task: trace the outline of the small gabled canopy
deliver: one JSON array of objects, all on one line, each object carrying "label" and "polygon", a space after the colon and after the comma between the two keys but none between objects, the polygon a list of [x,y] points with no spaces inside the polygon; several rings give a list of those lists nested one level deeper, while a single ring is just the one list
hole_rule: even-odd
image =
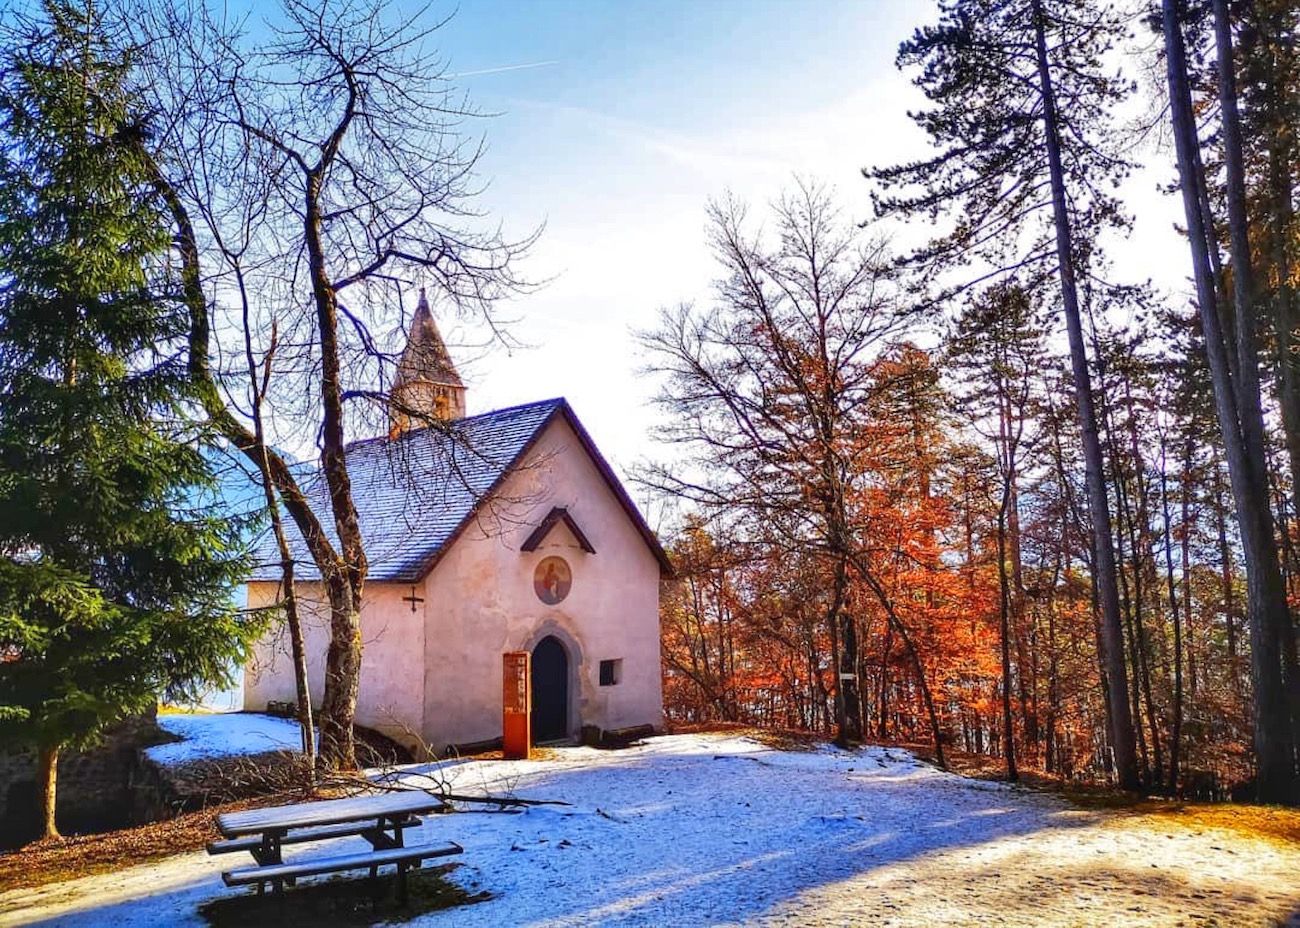
[{"label": "small gabled canopy", "polygon": [[556,525],[562,523],[569,531],[577,541],[582,550],[590,554],[595,554],[595,549],[565,507],[554,507],[550,511],[521,545],[521,551],[534,552]]}]

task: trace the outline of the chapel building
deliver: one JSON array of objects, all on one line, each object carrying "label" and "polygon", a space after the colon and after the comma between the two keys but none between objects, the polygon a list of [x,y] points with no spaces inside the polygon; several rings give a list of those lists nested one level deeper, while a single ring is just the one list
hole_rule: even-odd
[{"label": "chapel building", "polygon": [[[531,653],[533,742],[574,739],[585,733],[662,725],[659,607],[660,580],[672,570],[663,548],[567,402],[560,397],[466,417],[466,393],[422,292],[391,391],[388,436],[352,443],[346,454],[369,567],[361,611],[363,655],[356,721],[417,749],[424,744],[434,753],[491,743],[503,735],[503,654],[524,651]],[[280,623],[255,648],[245,674],[244,708],[263,712],[271,702],[294,703],[295,689],[287,632]],[[313,702],[319,703],[329,636],[328,607],[310,556],[295,536],[294,555]],[[247,589],[250,608],[269,605],[279,600],[279,565],[273,542],[265,539]],[[306,480],[317,512],[329,513],[323,477]]]}]

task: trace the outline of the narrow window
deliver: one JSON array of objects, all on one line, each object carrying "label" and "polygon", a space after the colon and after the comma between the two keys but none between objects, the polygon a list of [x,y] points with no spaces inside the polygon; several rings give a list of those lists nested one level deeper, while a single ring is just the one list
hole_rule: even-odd
[{"label": "narrow window", "polygon": [[609,686],[616,685],[621,682],[622,670],[622,659],[601,660],[599,667],[599,682],[600,686]]}]

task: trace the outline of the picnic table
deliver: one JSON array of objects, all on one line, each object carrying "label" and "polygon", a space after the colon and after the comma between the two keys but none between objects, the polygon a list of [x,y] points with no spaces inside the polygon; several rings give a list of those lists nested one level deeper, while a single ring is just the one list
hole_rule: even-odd
[{"label": "picnic table", "polygon": [[[381,865],[395,864],[398,872],[398,902],[406,904],[406,869],[419,866],[424,859],[462,853],[463,849],[453,842],[405,847],[403,835],[406,830],[423,824],[422,814],[440,811],[446,806],[441,799],[423,790],[405,790],[391,793],[303,803],[218,815],[217,826],[224,839],[207,845],[210,855],[248,851],[258,865],[223,872],[223,881],[230,886],[256,883],[259,895],[269,883],[276,893],[299,877],[368,868],[373,881]],[[281,855],[282,846],[333,839],[352,835],[364,837],[371,845],[370,851],[284,862]]]}]

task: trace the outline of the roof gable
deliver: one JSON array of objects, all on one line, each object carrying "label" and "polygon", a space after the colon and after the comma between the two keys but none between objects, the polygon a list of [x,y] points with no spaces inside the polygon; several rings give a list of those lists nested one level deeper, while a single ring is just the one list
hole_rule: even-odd
[{"label": "roof gable", "polygon": [[[415,582],[423,578],[461,534],[554,419],[563,416],[665,573],[673,570],[659,542],[564,399],[559,398],[513,407],[407,432],[395,438],[377,438],[354,443],[347,448],[348,465],[371,581]],[[332,543],[337,544],[324,478],[316,469],[301,482],[315,512],[326,514],[322,521]],[[273,538],[267,531],[255,547],[256,567],[251,580],[280,580],[279,559]],[[319,573],[292,521],[286,521],[298,579],[319,579]]]},{"label": "roof gable", "polygon": [[577,436],[587,454],[658,563],[662,574],[671,577],[676,571],[654,532],[650,527],[620,481],[566,401],[561,400],[562,404],[558,414],[563,416],[570,427]]}]

